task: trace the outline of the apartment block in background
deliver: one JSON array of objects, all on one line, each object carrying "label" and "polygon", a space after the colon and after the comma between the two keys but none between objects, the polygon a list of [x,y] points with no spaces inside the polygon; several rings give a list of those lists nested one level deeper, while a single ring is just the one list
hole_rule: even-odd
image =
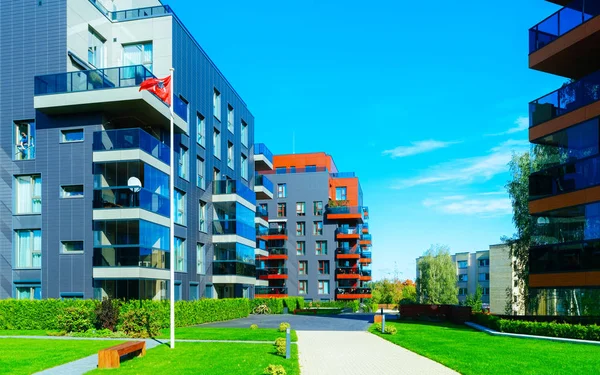
[{"label": "apartment block in background", "polygon": [[258,201],[258,211],[267,213],[269,228],[258,234],[258,238],[266,242],[266,255],[257,256],[258,278],[268,281],[268,286],[259,288],[266,292],[263,296],[302,296],[311,301],[349,300],[371,298],[371,291],[364,283],[371,280],[371,237],[368,224],[368,208],[363,205],[363,197],[358,177],[353,173],[339,173],[332,157],[324,153],[309,153],[307,154],[277,155],[273,157],[273,171],[258,171],[258,178],[268,178],[274,189],[273,199]]}]

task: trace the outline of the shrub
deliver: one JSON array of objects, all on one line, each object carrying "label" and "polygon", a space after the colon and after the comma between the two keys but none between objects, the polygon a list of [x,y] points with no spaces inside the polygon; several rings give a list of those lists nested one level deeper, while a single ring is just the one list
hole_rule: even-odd
[{"label": "shrub", "polygon": [[257,324],[252,324],[250,327],[251,330],[257,330],[259,328]]},{"label": "shrub", "polygon": [[266,305],[270,310],[272,314],[282,314],[284,305],[283,300],[285,299],[279,298],[261,298],[259,299],[254,299],[249,301],[251,310],[254,311],[255,308],[260,305]]},{"label": "shrub", "polygon": [[285,357],[286,353],[286,339],[284,338],[278,338],[275,340],[275,344],[274,344],[276,348],[277,354],[281,355]]},{"label": "shrub", "polygon": [[291,326],[290,324],[286,322],[281,322],[279,326],[279,332],[286,332],[287,328],[290,328]]},{"label": "shrub", "polygon": [[70,333],[73,332],[84,332],[94,328],[95,316],[92,311],[90,311],[82,307],[66,307],[57,317],[57,325],[59,330]]},{"label": "shrub", "polygon": [[98,307],[96,308],[95,313],[97,317],[98,328],[106,329],[114,332],[118,322],[119,312],[118,302],[111,299],[104,299]]},{"label": "shrub", "polygon": [[84,332],[74,332],[69,334],[69,336],[74,337],[90,337],[111,338],[125,338],[128,336],[123,332],[114,332],[108,329],[102,329],[98,330],[94,329],[89,330]]},{"label": "shrub", "polygon": [[385,328],[385,334],[395,335],[397,332],[397,328],[393,326],[389,325],[386,325]]},{"label": "shrub", "polygon": [[288,297],[283,299],[284,306],[288,308],[289,309],[287,310],[291,312],[297,309],[300,309],[304,308],[304,301],[303,297]]},{"label": "shrub", "polygon": [[0,329],[31,330],[59,330],[58,321],[58,316],[62,314],[65,308],[70,307],[79,307],[93,313],[93,311],[100,302],[95,300],[61,300],[55,299],[33,300],[23,300],[7,299],[5,300],[0,300]]},{"label": "shrub", "polygon": [[264,370],[264,374],[269,375],[286,375],[286,372],[283,366],[281,365],[275,365],[271,364]]},{"label": "shrub", "polygon": [[129,336],[139,338],[153,337],[157,336],[161,327],[158,321],[152,316],[151,312],[143,308],[129,310],[122,315],[122,321],[119,328]]}]

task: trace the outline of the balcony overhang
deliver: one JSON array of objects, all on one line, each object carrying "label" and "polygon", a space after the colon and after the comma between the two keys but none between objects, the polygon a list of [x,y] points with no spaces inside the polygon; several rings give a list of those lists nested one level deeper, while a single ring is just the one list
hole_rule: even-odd
[{"label": "balcony overhang", "polygon": [[[48,115],[58,115],[97,112],[107,113],[111,118],[136,119],[140,125],[160,125],[168,130],[170,126],[170,109],[159,99],[148,91],[139,91],[139,87],[128,87],[73,92],[41,95],[34,96],[34,108]],[[174,118],[175,132],[189,134],[189,127],[186,121],[175,114]]]},{"label": "balcony overhang", "polygon": [[286,294],[255,294],[255,298],[285,298],[289,296]]},{"label": "balcony overhang", "polygon": [[269,255],[265,256],[257,256],[257,260],[261,261],[280,260],[286,260],[288,259],[288,255]]},{"label": "balcony overhang", "polygon": [[358,274],[337,274],[336,277],[338,279],[359,279],[360,277],[360,275]]},{"label": "balcony overhang", "polygon": [[269,256],[269,252],[266,250],[261,249],[259,248],[255,248],[255,257],[267,257]]},{"label": "balcony overhang", "polygon": [[535,288],[542,288],[579,287],[600,286],[600,271],[592,271],[590,272],[567,272],[559,273],[537,274],[529,274],[529,286]]},{"label": "balcony overhang", "polygon": [[273,164],[265,155],[261,154],[254,154],[255,170],[259,172],[262,171],[269,171],[273,170]]},{"label": "balcony overhang", "polygon": [[288,275],[286,274],[270,274],[266,275],[261,275],[260,274],[259,279],[264,280],[269,280],[284,279],[288,279]]},{"label": "balcony overhang", "polygon": [[170,277],[170,271],[163,269],[157,269],[141,267],[93,267],[93,279],[131,279],[168,280]]},{"label": "balcony overhang", "polygon": [[170,167],[166,164],[145,152],[140,149],[126,149],[122,150],[98,151],[93,151],[93,163],[102,163],[115,161],[132,160],[139,160],[154,167],[159,170],[168,175],[170,174]]},{"label": "balcony overhang", "polygon": [[533,215],[562,208],[576,206],[588,203],[595,202],[600,200],[600,186],[588,188],[572,192],[535,200],[529,202],[529,212]]},{"label": "balcony overhang", "polygon": [[138,208],[116,208],[104,209],[93,209],[93,221],[118,220],[143,220],[159,224],[166,227],[170,227],[170,222],[169,218]]},{"label": "balcony overhang", "polygon": [[252,277],[236,275],[213,275],[212,280],[213,284],[243,284],[256,285],[256,279]]},{"label": "balcony overhang", "polygon": [[326,217],[327,217],[328,220],[350,220],[354,221],[355,220],[361,223],[363,222],[363,218],[362,214],[356,213],[327,213]]},{"label": "balcony overhang", "polygon": [[339,239],[359,239],[360,235],[357,233],[353,234],[349,234],[339,233],[337,235],[336,233],[336,238]]},{"label": "balcony overhang", "polygon": [[266,241],[275,240],[282,240],[286,241],[288,240],[288,236],[283,234],[280,234],[276,235],[263,235],[257,236]]},{"label": "balcony overhang", "polygon": [[257,279],[255,281],[255,286],[269,286],[269,282],[267,280],[263,280]]},{"label": "balcony overhang", "polygon": [[533,127],[529,128],[529,141],[535,143],[542,138],[581,123],[600,116],[600,101],[596,101],[592,103],[542,123]]},{"label": "balcony overhang", "polygon": [[365,264],[365,263],[367,264],[372,262],[372,259],[370,258],[360,258],[359,261],[359,263]]},{"label": "balcony overhang", "polygon": [[336,254],[336,259],[360,259],[360,254]]},{"label": "balcony overhang", "polygon": [[[223,235],[213,234],[212,239],[212,243],[239,243],[251,247],[255,248],[256,242],[251,240],[235,234],[227,234]],[[255,251],[256,253],[256,248]]]},{"label": "balcony overhang", "polygon": [[337,299],[342,300],[360,299],[365,298],[367,299],[372,297],[372,294],[337,294],[336,297]]},{"label": "balcony overhang", "polygon": [[250,202],[239,195],[234,193],[228,194],[213,194],[212,197],[213,203],[229,203],[234,202],[242,204],[253,212],[256,210],[256,205]]},{"label": "balcony overhang", "polygon": [[372,240],[360,240],[359,243],[361,246],[367,246],[372,244],[371,241]]},{"label": "balcony overhang", "polygon": [[372,280],[372,276],[360,276],[360,281],[370,281]]},{"label": "balcony overhang", "polygon": [[263,186],[261,185],[255,185],[254,187],[254,191],[256,194],[256,199],[259,200],[263,200],[272,199],[273,197],[273,193]]}]

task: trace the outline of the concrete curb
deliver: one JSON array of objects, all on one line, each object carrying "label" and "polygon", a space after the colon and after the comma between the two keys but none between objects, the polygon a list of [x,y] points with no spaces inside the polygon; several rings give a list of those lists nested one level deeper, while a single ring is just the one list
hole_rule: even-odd
[{"label": "concrete curb", "polygon": [[517,338],[528,339],[533,339],[551,341],[568,343],[593,345],[600,346],[600,342],[598,341],[585,340],[564,338],[553,337],[532,335],[519,334],[502,332],[495,331],[483,326],[470,322],[464,322],[467,326],[494,336],[501,336]]},{"label": "concrete curb", "polygon": [[[150,339],[132,338],[88,338],[81,337],[59,336],[0,336],[0,339],[41,339],[60,340],[101,341],[139,341],[154,342],[158,344],[169,344],[169,339],[156,339],[148,338]],[[274,341],[227,340],[212,340],[190,339],[176,339],[175,342],[208,343],[229,343],[252,344],[274,344]],[[297,344],[297,342],[292,342],[292,344]]]}]

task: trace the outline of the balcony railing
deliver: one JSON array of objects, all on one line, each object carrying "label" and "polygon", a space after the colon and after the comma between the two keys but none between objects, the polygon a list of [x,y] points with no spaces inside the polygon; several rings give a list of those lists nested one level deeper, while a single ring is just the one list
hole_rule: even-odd
[{"label": "balcony railing", "polygon": [[170,7],[166,5],[158,6],[133,9],[117,11],[110,12],[110,19],[115,22],[120,22],[161,16],[171,14],[173,13]]},{"label": "balcony railing", "polygon": [[256,208],[255,217],[258,217],[268,221],[268,210],[261,207],[262,206],[257,206]]},{"label": "balcony railing", "polygon": [[548,17],[533,27],[529,31],[529,52],[532,53],[542,48],[582,24],[600,14],[600,3],[596,0],[574,0],[566,6]]},{"label": "balcony railing", "polygon": [[272,182],[265,176],[261,175],[257,175],[256,177],[255,175],[255,185],[258,186],[264,186],[267,190],[273,194],[274,190],[274,186]]},{"label": "balcony railing", "polygon": [[537,172],[531,174],[529,178],[529,196],[530,200],[534,200],[570,192],[598,185],[600,185],[600,155],[594,155],[587,158],[573,161]]},{"label": "balcony railing", "polygon": [[288,269],[285,267],[266,267],[264,268],[260,268],[256,270],[259,278],[274,277],[286,275],[288,274]]},{"label": "balcony railing", "polygon": [[342,247],[336,249],[335,252],[337,254],[357,254],[359,253],[359,249],[358,246],[355,246],[351,248]]},{"label": "balcony railing", "polygon": [[530,103],[529,106],[530,128],[535,126],[600,100],[600,71],[597,71],[579,80],[566,85]]},{"label": "balcony railing", "polygon": [[259,154],[265,156],[266,159],[272,163],[273,163],[273,155],[272,153],[265,144],[262,143],[258,143],[254,145],[254,153],[255,155]]},{"label": "balcony railing", "polygon": [[257,235],[260,236],[273,236],[280,235],[287,236],[287,229],[283,228],[259,228],[257,231]]},{"label": "balcony railing", "polygon": [[276,287],[260,286],[256,286],[255,289],[255,295],[287,295],[288,291],[287,292],[287,287]]},{"label": "balcony railing", "polygon": [[268,251],[270,255],[287,255],[288,253],[287,248],[268,248]]},{"label": "balcony railing", "polygon": [[251,264],[235,261],[213,261],[213,275],[233,275],[251,277],[256,277],[256,266]]},{"label": "balcony railing", "polygon": [[256,238],[256,231],[255,227],[246,224],[240,221],[234,220],[214,220],[212,225],[213,231],[213,235],[237,235],[254,241]]},{"label": "balcony railing", "polygon": [[169,269],[169,256],[168,252],[154,249],[135,247],[104,247],[100,248],[94,248],[93,259],[93,267],[142,267],[164,269]]},{"label": "balcony railing", "polygon": [[247,201],[254,205],[256,204],[256,200],[255,193],[246,186],[239,181],[235,180],[217,180],[213,182],[213,195],[236,194],[243,198]]},{"label": "balcony railing", "polygon": [[361,228],[360,226],[358,227],[340,227],[335,230],[335,234],[358,234],[361,232]]},{"label": "balcony railing", "polygon": [[362,241],[372,241],[372,235],[370,234],[361,234],[360,239]]},{"label": "balcony railing", "polygon": [[116,187],[108,187],[100,189],[95,189],[93,193],[93,209],[100,209],[138,208],[161,215],[165,217],[169,217],[170,202],[168,196],[164,196],[138,186],[126,186],[124,187],[118,186]]},{"label": "balcony railing", "polygon": [[372,271],[370,270],[361,270],[360,273],[361,276],[370,276],[372,275]]},{"label": "balcony railing", "polygon": [[287,174],[306,173],[323,172],[327,172],[327,167],[306,167],[300,168],[292,167],[288,168],[284,167],[279,167],[274,170],[262,171],[259,173],[264,174]]},{"label": "balcony railing", "polygon": [[361,259],[371,259],[372,257],[372,253],[370,252],[362,252],[361,255]]},{"label": "balcony railing", "polygon": [[336,294],[340,295],[341,294],[351,295],[354,294],[371,294],[371,288],[364,288],[344,287],[338,287],[340,288],[336,288]]},{"label": "balcony railing", "polygon": [[131,66],[108,68],[92,70],[76,71],[71,72],[36,76],[34,79],[34,95],[40,95],[79,92],[91,91],[94,90],[119,88],[139,86],[142,81],[155,76],[144,66],[140,65]]},{"label": "balcony railing", "polygon": [[336,173],[330,173],[330,176],[334,178],[351,178],[356,177],[354,172],[338,172]]},{"label": "balcony railing", "polygon": [[169,147],[143,130],[138,128],[131,129],[119,129],[93,132],[93,151],[107,151],[133,149],[139,149],[168,165],[170,164]]},{"label": "balcony railing", "polygon": [[530,265],[530,274],[567,272],[590,271],[600,271],[600,241],[595,240],[591,241],[584,241],[574,242],[557,245],[551,245],[539,246],[531,248],[529,253]]},{"label": "balcony railing", "polygon": [[358,268],[343,268],[339,267],[341,268],[336,268],[336,274],[347,275],[359,275],[360,273]]}]

